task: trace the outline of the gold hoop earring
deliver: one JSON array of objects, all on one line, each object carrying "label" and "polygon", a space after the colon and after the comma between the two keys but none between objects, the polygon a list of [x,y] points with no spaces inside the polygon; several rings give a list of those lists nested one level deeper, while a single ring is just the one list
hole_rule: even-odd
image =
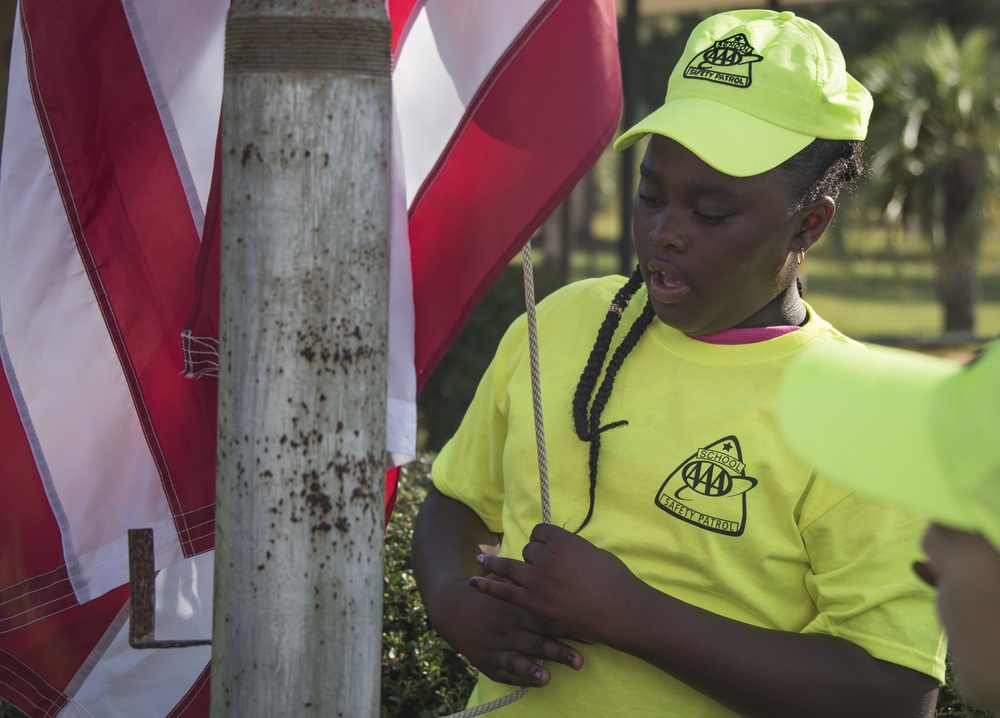
[{"label": "gold hoop earring", "polygon": [[805,249],[800,248],[796,253],[797,264],[800,265],[803,263],[805,254]]}]

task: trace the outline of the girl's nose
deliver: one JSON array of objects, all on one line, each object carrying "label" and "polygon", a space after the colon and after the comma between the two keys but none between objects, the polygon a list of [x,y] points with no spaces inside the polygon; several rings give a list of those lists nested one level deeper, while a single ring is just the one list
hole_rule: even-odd
[{"label": "girl's nose", "polygon": [[653,245],[664,248],[671,248],[681,252],[687,249],[688,241],[681,227],[675,212],[671,212],[668,208],[664,208],[653,225],[648,235],[648,239]]}]

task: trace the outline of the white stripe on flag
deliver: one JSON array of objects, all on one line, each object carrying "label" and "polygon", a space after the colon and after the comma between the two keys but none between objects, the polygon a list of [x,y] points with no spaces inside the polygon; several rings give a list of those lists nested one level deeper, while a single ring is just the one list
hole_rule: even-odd
[{"label": "white stripe on flag", "polygon": [[217,108],[221,108],[225,21],[229,6],[228,0],[122,0],[150,88],[153,93],[200,235],[202,229],[214,164],[218,117]]},{"label": "white stripe on flag", "polygon": [[21,411],[29,416],[37,439],[36,453],[47,468],[50,494],[57,494],[66,563],[80,570],[70,575],[78,600],[82,603],[127,581],[127,528],[139,526],[156,526],[165,564],[182,557],[161,483],[137,419],[133,402],[71,233],[41,135],[27,83],[23,40],[18,24],[13,45],[0,192],[0,230],[4,238],[0,260],[0,308],[11,370],[25,400]]},{"label": "white stripe on flag", "polygon": [[440,0],[421,7],[396,61],[393,77],[393,100],[398,113],[406,178],[406,205],[410,210],[414,198],[451,139],[473,98],[500,58],[543,4],[545,0],[510,0],[506,2],[470,2],[466,0]]},{"label": "white stripe on flag", "polygon": [[[211,646],[164,649],[133,650],[128,643],[129,620],[114,623],[106,642],[102,641],[66,691],[72,700],[64,711],[84,710],[88,716],[132,718],[139,716],[167,716],[182,698],[204,669],[211,657]],[[212,597],[214,550],[160,570],[156,577],[156,639],[161,640],[211,639],[212,635]]]},{"label": "white stripe on flag", "polygon": [[393,465],[399,465],[412,460],[416,453],[417,413],[416,407],[417,391],[414,361],[414,339],[415,325],[413,287],[404,173],[399,122],[394,105],[392,113],[393,137],[392,142],[390,182],[389,325],[387,352],[388,358],[386,420],[386,447]]}]

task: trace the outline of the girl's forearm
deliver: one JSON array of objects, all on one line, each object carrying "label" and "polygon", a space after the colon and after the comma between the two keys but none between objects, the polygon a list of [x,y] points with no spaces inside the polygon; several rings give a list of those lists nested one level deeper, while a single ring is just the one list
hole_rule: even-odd
[{"label": "girl's forearm", "polygon": [[648,662],[744,716],[759,716],[763,718],[869,716],[880,718],[934,716],[937,690],[937,680],[901,666],[876,659],[858,646],[835,636],[769,630],[726,618],[668,596],[637,580],[606,643],[610,646]]},{"label": "girl's forearm", "polygon": [[432,620],[439,596],[450,586],[457,584],[465,586],[470,576],[483,573],[475,561],[480,546],[496,544],[497,536],[487,528],[478,515],[467,506],[444,495],[432,487],[424,501],[415,522],[412,543],[412,564],[417,585]]}]

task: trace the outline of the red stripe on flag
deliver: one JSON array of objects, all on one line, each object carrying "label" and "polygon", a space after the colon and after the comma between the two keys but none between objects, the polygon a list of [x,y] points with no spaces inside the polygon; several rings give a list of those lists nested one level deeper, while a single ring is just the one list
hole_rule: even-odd
[{"label": "red stripe on flag", "polygon": [[[0,634],[15,630],[34,622],[76,606],[78,602],[65,565],[61,565],[50,572],[36,575],[11,585],[0,592]],[[58,559],[63,555],[59,552],[47,554],[49,558]],[[29,551],[34,554],[36,550],[34,544]]]},{"label": "red stripe on flag", "polygon": [[[44,641],[39,635],[39,627],[51,625],[37,620],[44,616],[74,608],[77,603],[64,566],[59,528],[50,508],[8,381],[0,381],[0,434],[3,438],[3,450],[0,454],[0,474],[3,478],[4,519],[0,523],[0,585],[9,587],[0,592],[0,632],[3,636],[3,647],[0,651],[0,697],[33,717],[53,715],[66,703],[61,691],[89,652],[76,650],[70,645],[65,653],[46,654],[28,647]],[[70,667],[69,677],[58,671],[60,667]]]},{"label": "red stripe on flag", "polygon": [[452,140],[411,205],[409,223],[416,313],[416,366],[421,387],[493,280],[604,150],[618,124],[622,99],[617,51],[615,4],[554,0],[545,4],[483,85]]},{"label": "red stripe on flag", "polygon": [[[221,156],[223,120],[220,114],[215,150],[215,155],[202,235],[202,241],[195,273],[195,294],[193,307],[185,325],[185,334],[213,343],[216,347],[219,333],[221,224],[221,185],[222,177]],[[194,377],[203,366],[185,366],[185,372]],[[217,391],[217,381],[213,379],[212,385]],[[214,410],[212,422],[215,426],[216,418]],[[217,360],[217,356],[211,358]]]},{"label": "red stripe on flag", "polygon": [[385,496],[384,500],[385,514],[385,526],[387,527],[398,497],[398,484],[400,467],[392,467],[386,471],[385,478]]},{"label": "red stripe on flag", "polygon": [[0,453],[0,475],[3,485],[3,519],[0,523],[0,587],[4,587],[0,592],[0,634],[55,612],[74,606],[77,602],[64,565],[60,530],[52,511],[8,381],[0,381],[0,435],[3,439],[3,449]]},{"label": "red stripe on flag", "polygon": [[190,210],[121,4],[79,2],[75,0],[24,0],[21,4],[22,28],[25,36],[29,80],[52,165],[78,247],[120,361],[186,556],[211,548],[214,491],[215,382],[183,379],[179,338],[194,291],[194,270],[200,246]]},{"label": "red stripe on flag", "polygon": [[186,694],[165,718],[204,718],[210,715],[210,661]]},{"label": "red stripe on flag", "polygon": [[404,42],[407,33],[419,11],[425,4],[427,0],[388,0],[388,11],[391,24],[391,52],[395,55],[400,44]]},{"label": "red stripe on flag", "polygon": [[32,670],[28,669],[16,657],[0,648],[0,698],[17,707],[30,718],[55,715],[66,703],[66,699],[62,692],[54,688]]},{"label": "red stripe on flag", "polygon": [[67,703],[63,693],[128,600],[128,588],[123,586],[87,603],[62,612],[3,636],[3,648],[0,652],[0,697],[16,706],[30,718],[39,718],[55,715],[55,709]]}]

